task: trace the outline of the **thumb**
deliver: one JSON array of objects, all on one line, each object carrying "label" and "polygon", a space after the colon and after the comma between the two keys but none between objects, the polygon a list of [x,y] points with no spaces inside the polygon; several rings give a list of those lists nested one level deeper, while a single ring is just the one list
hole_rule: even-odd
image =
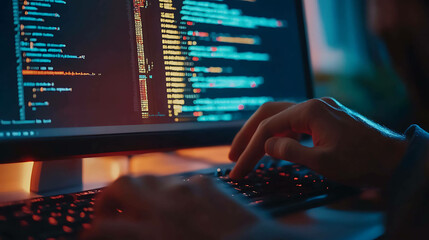
[{"label": "thumb", "polygon": [[310,167],[315,164],[320,157],[320,155],[316,149],[304,146],[294,139],[286,137],[273,137],[268,139],[265,143],[265,152],[272,157],[289,161],[296,163],[302,164]]}]

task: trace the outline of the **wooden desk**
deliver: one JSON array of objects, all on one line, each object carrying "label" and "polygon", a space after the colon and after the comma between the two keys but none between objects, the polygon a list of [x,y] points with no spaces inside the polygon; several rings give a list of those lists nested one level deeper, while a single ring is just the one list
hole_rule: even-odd
[{"label": "wooden desk", "polygon": [[[120,176],[126,174],[131,174],[136,176],[145,174],[166,175],[212,167],[221,164],[230,163],[227,157],[229,146],[189,149],[166,153],[152,153],[134,156],[130,159],[123,157],[89,158],[83,160],[83,174],[84,190],[105,186]],[[298,233],[305,239],[345,239],[355,240],[375,239],[383,233],[383,214],[379,212],[344,210],[335,209],[330,206],[324,206],[288,215],[277,219],[285,228]],[[26,199],[39,196],[29,192],[32,163],[21,163],[17,164],[8,164],[0,165],[0,202]],[[55,194],[73,192],[73,189],[65,189]]]}]

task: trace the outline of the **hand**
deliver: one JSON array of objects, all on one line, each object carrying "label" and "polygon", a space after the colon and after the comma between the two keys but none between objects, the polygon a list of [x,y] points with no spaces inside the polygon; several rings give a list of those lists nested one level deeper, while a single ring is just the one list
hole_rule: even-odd
[{"label": "hand", "polygon": [[153,240],[160,239],[221,239],[239,230],[259,221],[260,217],[246,209],[238,202],[230,198],[216,185],[207,178],[197,177],[186,182],[176,178],[159,178],[151,176],[145,176],[140,178],[122,177],[102,192],[96,205],[95,216],[92,228],[83,235],[83,239],[149,239]]},{"label": "hand", "polygon": [[[256,164],[265,153],[273,157],[305,165],[332,180],[355,186],[382,186],[386,184],[405,152],[407,145],[404,136],[395,133],[369,120],[345,107],[332,98],[322,98],[309,100],[299,104],[285,102],[281,103],[268,103],[263,105],[248,121],[234,139],[229,157],[237,163],[229,176],[234,179],[240,179],[250,172]],[[297,142],[297,134],[310,134],[313,139],[314,147],[306,147]]]}]

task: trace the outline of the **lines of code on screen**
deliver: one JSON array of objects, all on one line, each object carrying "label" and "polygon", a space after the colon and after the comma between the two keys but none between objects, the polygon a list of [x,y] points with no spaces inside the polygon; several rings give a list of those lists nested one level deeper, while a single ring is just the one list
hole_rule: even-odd
[{"label": "lines of code on screen", "polygon": [[[293,12],[293,0],[285,4],[278,1],[203,1],[187,0],[183,1],[163,0],[134,0],[136,20],[142,28],[139,44],[143,53],[140,57],[144,71],[139,73],[142,89],[148,89],[149,112],[162,114],[172,118],[177,122],[188,121],[200,121],[198,122],[240,120],[246,118],[262,104],[268,101],[273,101],[286,96],[291,98],[302,96],[305,90],[303,76],[298,74],[304,72],[297,66],[302,61],[297,40],[297,29],[289,29],[288,9]],[[292,25],[296,25],[296,19],[292,19]],[[152,102],[164,104],[151,104]],[[289,17],[294,18],[293,14]]]},{"label": "lines of code on screen", "polygon": [[0,39],[2,55],[0,70],[2,81],[0,92],[0,138],[39,135],[40,129],[94,127],[187,122],[216,122],[246,120],[262,103],[287,99],[303,99],[306,95],[302,48],[298,32],[297,15],[293,1],[263,0],[91,0],[10,0],[1,10],[1,27],[5,34]]}]

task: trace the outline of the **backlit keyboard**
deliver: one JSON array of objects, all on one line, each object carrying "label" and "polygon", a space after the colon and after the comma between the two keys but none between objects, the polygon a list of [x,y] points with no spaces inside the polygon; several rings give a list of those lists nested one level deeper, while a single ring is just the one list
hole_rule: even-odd
[{"label": "backlit keyboard", "polygon": [[[228,177],[231,167],[219,168],[203,172],[196,172],[181,174],[182,177],[187,178],[193,175],[201,174],[211,176],[218,180],[227,184],[234,188],[232,196],[240,196],[247,200],[249,206],[256,207],[276,216],[299,210],[317,206],[356,192],[355,190],[331,182],[321,176],[302,166],[276,161],[263,161],[245,179],[238,181],[233,181]],[[0,240],[7,239],[75,239],[82,230],[90,227],[94,209],[95,197],[102,189],[77,193],[38,198],[19,202],[15,202],[0,206]]]}]

